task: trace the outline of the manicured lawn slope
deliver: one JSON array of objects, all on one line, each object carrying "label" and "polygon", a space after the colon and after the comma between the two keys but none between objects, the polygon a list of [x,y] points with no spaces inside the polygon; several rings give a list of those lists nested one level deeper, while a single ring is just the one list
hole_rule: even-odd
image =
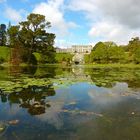
[{"label": "manicured lawn slope", "polygon": [[68,53],[59,53],[57,54],[56,52],[56,58],[55,56],[56,62],[57,63],[61,63],[63,61],[71,61],[73,56],[72,54]]},{"label": "manicured lawn slope", "polygon": [[3,59],[5,61],[3,62],[8,62],[10,57],[10,48],[4,46],[0,46],[0,59]]}]

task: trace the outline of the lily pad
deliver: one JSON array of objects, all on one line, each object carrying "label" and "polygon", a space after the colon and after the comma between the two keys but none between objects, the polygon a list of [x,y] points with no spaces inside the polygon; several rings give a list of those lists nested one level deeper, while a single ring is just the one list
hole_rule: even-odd
[{"label": "lily pad", "polygon": [[5,122],[0,122],[0,136],[2,136],[6,131],[9,125]]}]

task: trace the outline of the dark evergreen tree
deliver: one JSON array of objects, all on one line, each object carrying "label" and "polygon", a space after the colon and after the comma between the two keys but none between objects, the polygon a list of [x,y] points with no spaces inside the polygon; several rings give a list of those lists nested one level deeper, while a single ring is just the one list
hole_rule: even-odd
[{"label": "dark evergreen tree", "polygon": [[1,24],[0,27],[0,46],[2,46],[6,45],[6,25],[5,24]]}]

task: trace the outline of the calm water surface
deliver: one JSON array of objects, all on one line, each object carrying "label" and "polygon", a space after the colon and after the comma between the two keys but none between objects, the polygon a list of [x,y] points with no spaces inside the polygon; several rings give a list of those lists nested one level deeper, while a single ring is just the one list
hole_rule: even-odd
[{"label": "calm water surface", "polygon": [[[82,66],[75,66],[67,68],[66,67],[48,66],[46,67],[30,67],[26,68],[18,67],[0,68],[0,140],[86,140],[140,140],[140,69],[116,68],[85,68]],[[19,122],[15,124],[9,124],[10,120],[18,120]]]}]

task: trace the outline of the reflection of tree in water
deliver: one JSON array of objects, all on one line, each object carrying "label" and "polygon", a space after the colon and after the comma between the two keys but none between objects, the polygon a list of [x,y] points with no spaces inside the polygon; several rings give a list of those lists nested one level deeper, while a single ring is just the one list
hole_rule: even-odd
[{"label": "reflection of tree in water", "polygon": [[102,87],[109,87],[107,88],[113,87],[116,82],[126,82],[130,88],[139,88],[140,86],[140,70],[133,69],[119,68],[95,68],[91,69],[88,69],[87,71],[90,76],[92,80],[97,86]]},{"label": "reflection of tree in water", "polygon": [[9,68],[9,74],[13,76],[18,76],[22,74],[27,74],[34,75],[37,69],[37,66],[28,66],[24,67],[16,66],[12,66],[10,67]]},{"label": "reflection of tree in water", "polygon": [[43,77],[48,78],[52,78],[56,75],[55,73],[55,69],[57,68],[53,67],[44,67],[30,66],[21,67],[19,66],[11,66],[13,67],[9,67],[9,74],[16,77],[21,76],[24,74],[25,74],[36,77],[41,78],[45,78]]},{"label": "reflection of tree in water", "polygon": [[71,72],[71,68],[67,67],[62,67],[64,66],[60,67],[62,66],[57,67],[53,66],[54,67],[48,67],[50,66],[46,67],[42,67],[38,68],[38,73],[36,73],[37,77],[42,78],[46,77],[49,78],[54,78],[56,76],[66,74],[64,73],[70,74]]},{"label": "reflection of tree in water", "polygon": [[110,71],[110,69],[100,69],[92,68],[94,69],[89,69],[89,73],[92,80],[95,84],[96,86],[101,87],[108,87],[109,88],[113,86],[114,85],[113,81],[112,77],[113,78],[110,74],[111,74]]},{"label": "reflection of tree in water", "polygon": [[10,104],[19,104],[20,107],[25,108],[26,108],[31,115],[39,115],[45,113],[46,108],[50,107],[51,105],[47,103],[46,102],[46,97],[50,96],[54,96],[55,95],[55,91],[54,90],[51,86],[50,84],[49,86],[45,87],[47,86],[40,86],[42,87],[34,86],[30,86],[26,89],[23,89],[21,92],[17,93],[19,92],[14,92],[8,95],[4,94],[4,92],[0,91],[1,101],[4,103],[9,101]]},{"label": "reflection of tree in water", "polygon": [[56,74],[55,71],[56,68],[55,67],[51,67],[47,66],[49,67],[38,67],[35,74],[34,73],[34,77],[42,78],[46,77],[44,78],[54,78]]}]

